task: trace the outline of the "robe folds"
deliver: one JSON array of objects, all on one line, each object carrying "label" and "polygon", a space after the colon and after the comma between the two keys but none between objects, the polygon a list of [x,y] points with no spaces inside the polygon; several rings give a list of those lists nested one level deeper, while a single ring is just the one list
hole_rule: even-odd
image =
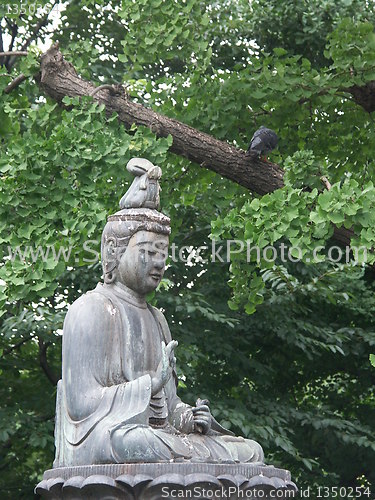
[{"label": "robe folds", "polygon": [[115,285],[98,284],[94,290],[83,295],[71,305],[65,320],[63,331],[63,361],[62,380],[58,382],[55,433],[56,448],[55,467],[108,463],[155,462],[176,460],[263,462],[262,448],[256,442],[232,435],[217,423],[213,416],[209,433],[205,435],[195,432],[191,407],[181,401],[176,392],[177,378],[175,372],[160,393],[151,396],[151,376],[156,371],[162,355],[162,341],[166,344],[172,340],[168,325],[162,313],[134,295],[129,289]]}]

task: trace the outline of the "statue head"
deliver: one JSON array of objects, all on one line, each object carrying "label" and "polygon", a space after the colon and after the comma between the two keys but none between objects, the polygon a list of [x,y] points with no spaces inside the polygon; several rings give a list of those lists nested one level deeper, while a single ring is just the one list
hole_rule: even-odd
[{"label": "statue head", "polygon": [[112,283],[118,281],[141,294],[145,294],[156,288],[163,275],[170,231],[170,219],[159,211],[159,193],[160,189],[158,181],[161,175],[161,169],[145,159],[135,158],[129,161],[127,168],[136,176],[131,186],[120,202],[121,210],[110,216],[102,234],[101,249],[104,283]]}]

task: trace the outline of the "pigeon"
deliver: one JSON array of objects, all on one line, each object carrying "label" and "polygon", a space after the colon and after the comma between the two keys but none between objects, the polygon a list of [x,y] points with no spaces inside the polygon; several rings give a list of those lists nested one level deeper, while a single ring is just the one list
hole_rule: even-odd
[{"label": "pigeon", "polygon": [[271,151],[276,148],[278,141],[278,137],[274,131],[268,128],[261,126],[254,134],[252,138],[248,149],[246,154],[252,156],[258,156],[265,155]]}]

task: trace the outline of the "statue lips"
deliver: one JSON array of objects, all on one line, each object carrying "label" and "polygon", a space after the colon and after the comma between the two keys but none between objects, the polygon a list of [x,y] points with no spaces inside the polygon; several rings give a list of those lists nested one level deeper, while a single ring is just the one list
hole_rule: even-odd
[{"label": "statue lips", "polygon": [[150,277],[151,277],[156,280],[159,281],[161,280],[162,276],[160,273],[156,272],[152,272],[151,274],[150,272]]}]

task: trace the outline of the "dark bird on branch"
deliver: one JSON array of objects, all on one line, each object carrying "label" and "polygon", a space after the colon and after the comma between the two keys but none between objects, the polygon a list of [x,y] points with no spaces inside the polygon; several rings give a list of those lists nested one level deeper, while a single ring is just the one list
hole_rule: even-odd
[{"label": "dark bird on branch", "polygon": [[265,155],[275,149],[277,145],[278,141],[278,137],[274,131],[268,128],[261,126],[254,134],[252,138],[248,149],[246,154],[253,157],[258,156]]}]

